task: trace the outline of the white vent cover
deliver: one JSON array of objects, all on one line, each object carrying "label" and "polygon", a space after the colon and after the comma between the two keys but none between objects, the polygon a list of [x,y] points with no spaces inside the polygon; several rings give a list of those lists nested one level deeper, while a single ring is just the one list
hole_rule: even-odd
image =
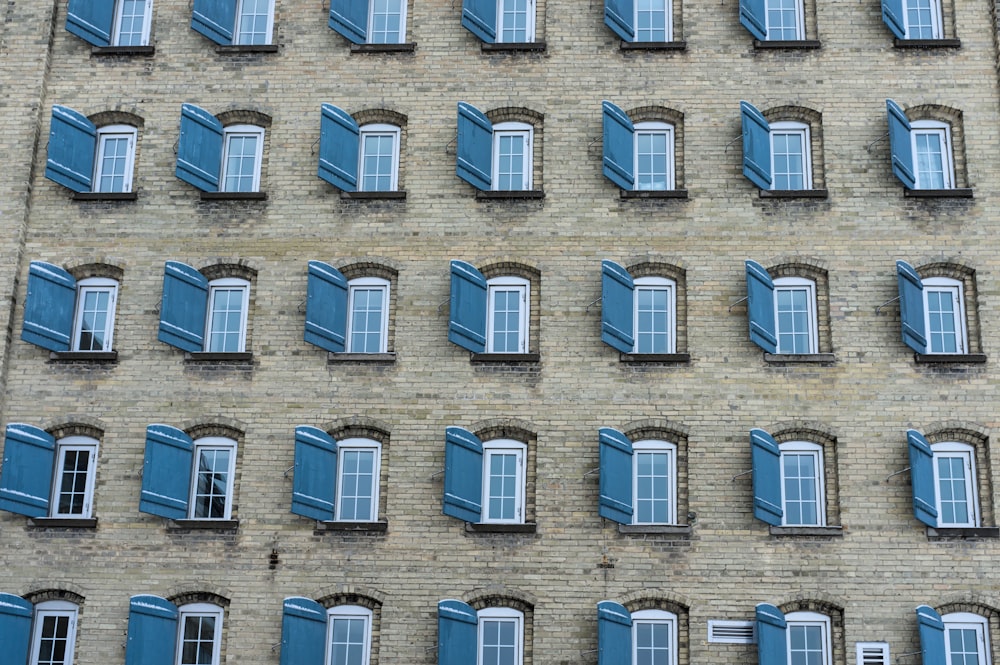
[{"label": "white vent cover", "polygon": [[756,644],[756,621],[708,620],[708,643]]},{"label": "white vent cover", "polygon": [[888,643],[881,642],[856,642],[857,665],[890,665]]}]

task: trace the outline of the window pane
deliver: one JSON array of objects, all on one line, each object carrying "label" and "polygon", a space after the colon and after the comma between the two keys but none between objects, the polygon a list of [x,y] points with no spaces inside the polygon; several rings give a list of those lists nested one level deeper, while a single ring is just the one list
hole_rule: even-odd
[{"label": "window pane", "polygon": [[497,183],[497,189],[502,191],[524,190],[525,149],[525,137],[521,135],[500,135],[498,138],[497,171],[495,175]]},{"label": "window pane", "polygon": [[820,626],[788,625],[790,665],[820,665],[824,662],[823,653],[823,630]]},{"label": "window pane", "polygon": [[666,190],[668,186],[668,141],[666,132],[636,132],[636,189],[643,190]]},{"label": "window pane", "polygon": [[228,517],[226,510],[226,499],[229,491],[230,475],[230,459],[232,451],[227,449],[198,448],[198,465],[194,503],[193,518],[224,519]]},{"label": "window pane", "polygon": [[668,305],[669,299],[668,288],[635,288],[636,304],[636,353],[669,353],[671,325]]},{"label": "window pane", "polygon": [[108,289],[101,290],[89,289],[81,289],[80,299],[79,326],[77,338],[77,350],[84,351],[106,351],[110,325],[110,308],[112,291]]},{"label": "window pane", "polygon": [[91,455],[89,450],[65,450],[59,481],[58,508],[58,515],[86,515],[85,507],[87,483]]},{"label": "window pane", "polygon": [[636,622],[635,627],[635,634],[636,638],[635,653],[637,665],[668,665],[670,661],[670,625],[664,622]]},{"label": "window pane", "polygon": [[635,523],[668,523],[670,512],[670,503],[669,488],[670,484],[669,469],[669,452],[640,452],[635,455],[636,473],[636,490]]},{"label": "window pane", "polygon": [[811,454],[783,453],[781,455],[783,477],[785,524],[792,525],[818,525],[819,505],[816,457]]},{"label": "window pane", "polygon": [[496,288],[491,291],[492,299],[492,343],[491,352],[498,353],[518,353],[521,349],[521,314],[520,307],[522,296],[522,290],[505,290]]},{"label": "window pane", "polygon": [[95,185],[95,190],[99,192],[122,192],[126,191],[125,183],[127,174],[126,170],[130,149],[131,139],[127,136],[121,135],[101,136],[99,159],[99,176],[98,181]]},{"label": "window pane", "polygon": [[931,353],[960,353],[959,342],[959,331],[956,324],[957,316],[954,292],[950,291],[932,291],[927,288],[926,293],[928,325],[928,335],[929,349]]},{"label": "window pane", "polygon": [[37,665],[64,665],[67,661],[68,651],[72,650],[73,645],[68,644],[69,629],[71,618],[67,615],[48,614],[41,617],[42,623],[39,639]]},{"label": "window pane", "polygon": [[773,188],[777,190],[798,190],[805,189],[805,157],[804,134],[800,132],[785,133],[781,132],[772,132]]},{"label": "window pane", "polygon": [[[237,30],[236,43],[243,45],[259,45],[268,43],[267,27],[269,18],[269,6],[270,0],[241,0]],[[226,190],[230,191],[251,191],[249,190]]]},{"label": "window pane", "polygon": [[917,182],[919,187],[925,189],[942,189],[946,187],[942,138],[941,132],[913,132],[916,149]]},{"label": "window pane", "polygon": [[530,41],[527,29],[528,23],[528,13],[529,5],[528,0],[501,0],[501,27],[499,37],[499,42],[510,43],[522,43]]},{"label": "window pane", "polygon": [[352,288],[351,330],[350,351],[356,353],[380,353],[383,349],[382,336],[385,293],[384,288]]},{"label": "window pane", "polygon": [[401,43],[403,39],[402,30],[402,0],[371,0],[371,17],[368,38],[371,43]]},{"label": "window pane", "polygon": [[978,651],[978,631],[973,628],[964,629],[948,626],[947,631],[949,654],[951,658],[951,665],[981,665]]},{"label": "window pane", "polygon": [[375,477],[375,450],[345,450],[339,456],[341,482],[339,519],[366,521],[373,519],[374,490],[378,481]]},{"label": "window pane", "polygon": [[[802,38],[799,28],[799,4],[797,0],[767,0],[766,7],[767,40],[798,40]],[[775,186],[776,190],[780,188]]]},{"label": "window pane", "polygon": [[135,46],[144,45],[143,35],[147,0],[119,0],[118,32],[116,46]]},{"label": "window pane", "polygon": [[241,345],[243,316],[243,304],[245,289],[241,288],[213,288],[210,316],[211,320],[209,335],[209,346],[207,350],[211,352],[239,352],[243,350]]},{"label": "window pane", "polygon": [[255,191],[254,183],[257,172],[257,151],[258,135],[229,135],[227,139],[225,174],[225,180],[223,184],[223,191],[230,192],[250,192]]},{"label": "window pane", "polygon": [[[390,191],[394,188],[392,183],[395,148],[395,136],[388,134],[363,134],[362,161],[362,178],[361,187],[362,191]],[[374,0],[378,2],[383,2],[388,0]]]},{"label": "window pane", "polygon": [[482,629],[482,643],[481,647],[482,665],[514,665],[517,652],[517,622],[512,620],[483,620]]},{"label": "window pane", "polygon": [[362,618],[335,617],[332,624],[331,635],[331,652],[330,665],[364,665],[364,656],[365,638],[367,630],[366,625],[366,620]]},{"label": "window pane", "polygon": [[932,0],[906,0],[906,38],[911,39],[933,39],[940,38],[937,28],[937,16],[936,6]]},{"label": "window pane", "polygon": [[667,23],[666,8],[666,0],[636,0],[636,42],[660,42],[667,41],[666,27]]},{"label": "window pane", "polygon": [[491,520],[514,520],[518,518],[517,507],[518,474],[517,473],[518,455],[513,453],[501,453],[493,452],[488,455],[489,462],[488,471],[488,508],[487,517]]},{"label": "window pane", "polygon": [[193,615],[185,615],[183,619],[183,631],[181,649],[181,658],[180,665],[212,665],[215,651],[215,624],[216,620],[215,616]]},{"label": "window pane", "polygon": [[779,288],[774,292],[777,306],[777,335],[778,339],[777,352],[784,354],[803,354],[812,352],[811,310],[812,291],[807,288]]},{"label": "window pane", "polygon": [[971,521],[968,491],[968,480],[966,476],[966,461],[963,456],[954,456],[936,455],[935,460],[937,464],[939,497],[939,519],[941,524],[967,524]]}]

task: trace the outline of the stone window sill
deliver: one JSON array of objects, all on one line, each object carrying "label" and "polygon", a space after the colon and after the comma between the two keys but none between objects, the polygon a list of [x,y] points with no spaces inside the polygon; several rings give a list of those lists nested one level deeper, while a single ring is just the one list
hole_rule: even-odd
[{"label": "stone window sill", "polygon": [[987,355],[982,353],[964,354],[924,354],[914,353],[914,361],[919,364],[985,364],[987,361]]},{"label": "stone window sill", "polygon": [[930,39],[904,39],[894,38],[894,45],[896,48],[907,49],[925,49],[948,48],[957,48],[961,47],[961,43],[960,39],[954,38]]},{"label": "stone window sill", "polygon": [[195,364],[202,363],[217,362],[229,364],[251,364],[253,360],[253,356],[252,352],[225,353],[203,352],[185,352],[185,360]]},{"label": "stone window sill", "polygon": [[474,364],[536,364],[540,362],[540,354],[536,353],[512,354],[514,353],[473,353],[470,360]]},{"label": "stone window sill", "polygon": [[341,199],[348,200],[406,200],[406,192],[403,190],[397,190],[395,191],[361,191],[351,192],[341,191],[340,195]]},{"label": "stone window sill", "polygon": [[928,538],[933,540],[954,539],[995,539],[1000,538],[1000,527],[927,527],[926,532]]},{"label": "stone window sill", "polygon": [[66,351],[64,352],[50,352],[50,360],[58,362],[81,362],[97,364],[113,364],[118,362],[118,355],[117,351],[104,352],[82,351]]},{"label": "stone window sill", "polygon": [[137,200],[137,192],[74,192],[73,196],[73,200],[80,201],[133,201]]},{"label": "stone window sill", "polygon": [[839,537],[843,537],[843,528],[840,526],[770,526],[769,530],[771,535],[775,536],[792,537],[807,537],[812,536]]},{"label": "stone window sill", "polygon": [[279,51],[279,45],[275,44],[256,44],[254,45],[220,45],[216,46],[216,53],[223,55],[253,54],[256,53],[275,53]]},{"label": "stone window sill", "polygon": [[515,43],[481,43],[481,51],[487,53],[520,52],[545,52],[547,45],[545,41],[537,41],[539,42]]},{"label": "stone window sill", "polygon": [[763,41],[755,39],[753,43],[756,49],[795,50],[812,50],[821,48],[821,44],[819,40],[765,40]]},{"label": "stone window sill", "polygon": [[482,190],[477,190],[476,198],[482,200],[506,200],[529,199],[545,199],[544,191],[540,190],[516,190],[504,191]]},{"label": "stone window sill", "polygon": [[760,198],[789,199],[824,199],[828,198],[828,190],[824,189],[805,189],[801,190],[760,190]]},{"label": "stone window sill", "polygon": [[622,41],[620,47],[622,51],[639,50],[652,50],[675,51],[681,51],[686,50],[687,45],[685,41],[657,42],[628,42]]},{"label": "stone window sill", "polygon": [[92,56],[153,56],[156,48],[152,45],[145,46],[98,46],[92,47],[91,52]]},{"label": "stone window sill", "polygon": [[416,47],[416,43],[401,43],[379,44],[352,44],[350,48],[351,53],[413,53]]},{"label": "stone window sill", "polygon": [[480,523],[471,523],[467,522],[464,527],[467,533],[515,533],[534,534],[537,530],[537,523],[510,524]]},{"label": "stone window sill", "polygon": [[208,530],[214,530],[220,532],[237,532],[239,525],[239,521],[234,519],[228,520],[202,519],[179,519],[175,520],[168,520],[167,531]]},{"label": "stone window sill", "polygon": [[348,531],[355,532],[367,532],[386,533],[388,528],[386,519],[377,521],[369,522],[331,521],[320,521],[316,523],[315,533],[338,532]]},{"label": "stone window sill", "polygon": [[678,365],[690,363],[691,358],[689,353],[657,354],[648,354],[620,353],[620,362],[631,364],[676,364]]},{"label": "stone window sill", "polygon": [[35,528],[84,529],[91,530],[96,529],[98,522],[97,518],[28,518],[28,528]]},{"label": "stone window sill", "polygon": [[262,191],[254,192],[211,192],[201,191],[201,201],[237,200],[267,200],[267,193]]},{"label": "stone window sill", "polygon": [[693,528],[689,525],[673,525],[619,524],[618,529],[619,533],[625,535],[661,535],[672,536],[682,539],[690,538]]},{"label": "stone window sill", "polygon": [[930,189],[914,189],[904,188],[904,197],[911,198],[963,198],[970,199],[974,198],[973,188]]},{"label": "stone window sill", "polygon": [[799,354],[773,354],[764,352],[764,361],[773,364],[833,364],[837,361],[835,354],[831,353]]},{"label": "stone window sill", "polygon": [[621,199],[688,199],[688,190],[684,189],[674,189],[672,190],[621,190]]},{"label": "stone window sill", "polygon": [[362,364],[394,364],[396,359],[396,355],[393,351],[389,353],[328,353],[327,360],[329,364],[351,363]]}]

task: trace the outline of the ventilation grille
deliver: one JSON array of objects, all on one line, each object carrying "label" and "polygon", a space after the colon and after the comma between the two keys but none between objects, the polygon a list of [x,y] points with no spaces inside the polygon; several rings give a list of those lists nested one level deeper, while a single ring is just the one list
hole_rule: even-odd
[{"label": "ventilation grille", "polygon": [[889,648],[887,643],[879,642],[859,642],[856,644],[857,652],[857,665],[889,665]]},{"label": "ventilation grille", "polygon": [[708,642],[713,643],[746,644],[752,644],[756,642],[756,622],[751,621],[710,620],[708,624]]}]

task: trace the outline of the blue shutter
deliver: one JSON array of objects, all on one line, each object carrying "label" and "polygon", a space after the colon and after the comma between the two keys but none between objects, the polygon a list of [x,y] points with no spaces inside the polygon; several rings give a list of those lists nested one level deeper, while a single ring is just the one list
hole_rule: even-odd
[{"label": "blue shutter", "polygon": [[66,270],[52,264],[34,261],[30,264],[29,269],[27,293],[21,339],[51,351],[67,351],[70,347],[76,298],[76,281]]},{"label": "blue shutter", "polygon": [[777,349],[776,327],[774,305],[774,286],[773,281],[765,268],[758,263],[748,259],[745,263],[747,288],[749,333],[750,340],[769,353],[775,353]]},{"label": "blue shutter", "polygon": [[221,45],[231,45],[234,40],[234,32],[236,20],[237,0],[194,0],[191,27],[193,29],[214,42]]},{"label": "blue shutter", "polygon": [[92,183],[97,136],[96,126],[82,114],[65,106],[54,105],[52,109],[45,175],[49,179],[75,192],[89,192],[92,188]]},{"label": "blue shutter", "polygon": [[497,0],[463,0],[462,25],[485,43],[495,43],[497,34]]},{"label": "blue shutter", "polygon": [[360,129],[355,120],[343,110],[331,104],[321,104],[321,127],[318,174],[320,178],[346,192],[353,192],[357,190],[359,162]]},{"label": "blue shutter", "polygon": [[605,0],[604,10],[605,16],[605,24],[618,36],[624,41],[631,42],[635,39],[634,12],[634,0]]},{"label": "blue shutter", "polygon": [[199,352],[203,350],[208,300],[208,280],[199,272],[192,267],[180,262],[168,261],[165,265],[165,270],[161,302],[160,321],[158,340],[188,352]]},{"label": "blue shutter", "polygon": [[177,639],[178,610],[174,604],[160,597],[151,595],[137,595],[131,597],[127,634],[125,665],[175,665],[175,651]]},{"label": "blue shutter", "polygon": [[891,99],[886,99],[889,139],[893,172],[906,188],[912,189],[916,187],[916,180],[912,150],[911,137],[911,125],[903,110]]},{"label": "blue shutter", "polygon": [[634,349],[634,280],[624,267],[610,260],[603,260],[602,265],[602,341],[623,353],[631,353]]},{"label": "blue shutter", "polygon": [[358,44],[364,44],[367,40],[367,26],[369,10],[369,4],[367,0],[330,0],[329,27],[343,36],[353,43]]},{"label": "blue shutter", "polygon": [[612,601],[600,601],[598,605],[598,665],[632,665],[632,622],[631,615],[625,607]]},{"label": "blue shutter", "polygon": [[438,603],[438,665],[470,665],[477,662],[478,655],[477,651],[478,619],[476,611],[466,603],[456,600],[443,600]]},{"label": "blue shutter", "polygon": [[38,427],[20,423],[11,423],[6,426],[2,470],[0,474],[0,509],[31,517],[44,517],[48,515],[55,453],[55,441],[53,436]]},{"label": "blue shutter", "polygon": [[308,265],[306,317],[304,340],[327,351],[337,353],[345,351],[348,299],[349,289],[347,280],[339,270],[323,262],[311,260]]},{"label": "blue shutter", "polygon": [[294,473],[291,512],[298,515],[321,521],[335,519],[334,512],[336,484],[337,449],[336,441],[324,431],[312,426],[297,426],[295,431]]},{"label": "blue shutter", "polygon": [[938,613],[927,605],[920,605],[916,610],[921,647],[922,665],[943,665],[947,662],[943,620]]},{"label": "blue shutter", "polygon": [[451,261],[451,283],[450,302],[449,341],[475,353],[483,353],[486,347],[487,297],[487,281],[480,271],[470,264],[462,261],[455,260]]},{"label": "blue shutter", "polygon": [[67,19],[65,29],[89,43],[98,47],[110,45],[114,21],[115,3],[104,0],[69,0],[67,7]]},{"label": "blue shutter", "polygon": [[458,125],[456,167],[456,175],[480,190],[491,190],[492,168],[493,131],[492,124],[486,116],[475,107],[464,102],[458,102]]},{"label": "blue shutter", "polygon": [[223,125],[217,118],[205,110],[192,104],[182,104],[182,109],[177,152],[175,176],[203,191],[212,192],[219,191],[219,187],[223,149]]},{"label": "blue shutter", "polygon": [[633,513],[632,497],[633,469],[632,459],[633,451],[631,441],[620,432],[612,428],[600,428],[599,434],[600,484],[599,511],[600,516],[623,524],[631,524]]},{"label": "blue shutter", "polygon": [[765,0],[740,0],[739,4],[740,14],[740,22],[752,35],[755,38],[762,41],[767,39],[766,18],[766,9]]},{"label": "blue shutter", "polygon": [[482,443],[474,434],[464,428],[451,426],[446,428],[443,514],[474,523],[480,522],[481,516],[483,461]]},{"label": "blue shutter", "polygon": [[913,267],[904,261],[896,261],[900,308],[901,330],[902,338],[905,344],[918,353],[925,353],[927,349],[925,322],[923,287],[921,278]]},{"label": "blue shutter", "polygon": [[311,599],[300,597],[290,597],[283,601],[280,665],[323,665],[325,657],[327,626],[327,613],[324,607]]},{"label": "blue shutter", "polygon": [[938,516],[934,475],[934,465],[932,449],[924,436],[918,431],[912,429],[907,431],[914,515],[918,520],[931,527],[936,527]]},{"label": "blue shutter", "polygon": [[623,190],[634,190],[634,125],[628,115],[619,107],[608,101],[602,101],[603,119],[603,173],[606,177]]},{"label": "blue shutter", "polygon": [[10,663],[18,665],[28,662],[31,639],[31,632],[33,609],[33,605],[21,597],[6,593],[0,593],[0,644],[3,648],[4,658]]},{"label": "blue shutter", "polygon": [[181,430],[164,424],[152,424],[147,427],[140,507],[140,511],[172,519],[183,519],[187,517],[194,448],[193,440]]},{"label": "blue shutter", "polygon": [[757,623],[758,657],[758,665],[787,665],[788,659],[786,628],[787,624],[783,613],[773,605],[762,603],[756,606],[755,611]]},{"label": "blue shutter", "polygon": [[753,492],[754,496],[753,509],[755,517],[770,525],[781,525],[783,515],[780,458],[780,450],[774,438],[767,432],[755,427],[750,432],[752,463]]},{"label": "blue shutter", "polygon": [[906,36],[904,18],[905,13],[903,0],[881,0],[882,16],[884,22],[897,39],[905,39]]},{"label": "blue shutter", "polygon": [[768,123],[760,111],[748,102],[740,101],[743,147],[743,175],[762,190],[769,190],[772,184],[770,128]]}]

